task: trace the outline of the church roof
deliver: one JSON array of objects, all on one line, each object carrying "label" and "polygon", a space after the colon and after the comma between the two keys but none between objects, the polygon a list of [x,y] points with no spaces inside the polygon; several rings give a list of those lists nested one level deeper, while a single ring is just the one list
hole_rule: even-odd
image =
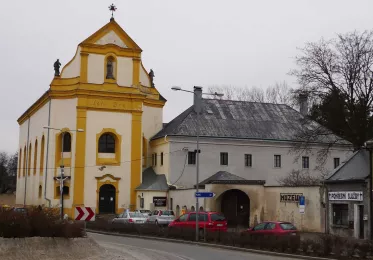
[{"label": "church roof", "polygon": [[[295,141],[297,136],[300,132],[305,131],[311,127],[321,127],[316,122],[308,120],[308,124],[305,123],[305,118],[297,111],[287,105],[279,104],[226,100],[212,99],[202,99],[202,112],[200,118],[200,137],[207,137],[266,140]],[[152,140],[166,136],[196,136],[197,117],[192,105],[170,122],[159,132],[152,138]],[[313,142],[330,142],[337,139],[337,136],[331,135],[327,136],[323,135]],[[346,141],[339,141],[340,144],[350,144]]]},{"label": "church roof", "polygon": [[364,181],[368,178],[370,173],[370,168],[369,170],[370,164],[369,151],[364,149],[355,152],[344,162],[335,169],[324,182],[328,183],[349,182],[360,181]]},{"label": "church roof", "polygon": [[167,191],[169,187],[168,186],[166,178],[164,174],[159,174],[161,175],[156,174],[153,168],[152,167],[148,167],[143,171],[142,178],[142,183],[135,189],[138,190],[143,190],[152,191],[150,190],[157,191]]},{"label": "church roof", "polygon": [[225,171],[219,171],[213,175],[203,181],[198,185],[203,186],[207,184],[253,184],[264,185],[266,181],[262,180],[248,180],[244,178],[238,176]]}]

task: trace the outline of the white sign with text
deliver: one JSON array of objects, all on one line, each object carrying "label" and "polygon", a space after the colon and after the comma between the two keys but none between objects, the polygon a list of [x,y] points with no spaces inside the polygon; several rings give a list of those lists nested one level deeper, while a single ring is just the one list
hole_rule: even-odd
[{"label": "white sign with text", "polygon": [[329,192],[328,194],[330,202],[331,201],[363,201],[363,192],[359,191],[345,191],[341,192]]}]

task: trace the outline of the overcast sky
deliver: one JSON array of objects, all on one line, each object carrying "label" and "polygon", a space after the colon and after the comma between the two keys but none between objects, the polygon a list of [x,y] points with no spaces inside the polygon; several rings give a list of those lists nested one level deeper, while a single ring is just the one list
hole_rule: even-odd
[{"label": "overcast sky", "polygon": [[[286,74],[295,67],[294,56],[298,54],[297,47],[302,47],[306,42],[317,41],[322,37],[333,38],[338,33],[343,33],[354,30],[371,30],[373,26],[373,1],[329,0],[229,0],[118,0],[114,2],[118,9],[114,18],[143,50],[142,62],[148,71],[153,67],[156,87],[168,101],[164,109],[164,122],[168,122],[193,103],[191,94],[179,92],[173,92],[169,89],[175,85],[191,90],[195,84],[206,88],[212,85],[222,85],[267,87],[278,81],[285,81],[292,87],[296,87],[295,79]],[[15,152],[18,146],[18,129],[17,118],[47,90],[53,77],[53,63],[58,57],[63,66],[74,56],[77,45],[108,22],[110,17],[108,7],[113,0],[39,0],[33,1],[25,0],[9,1],[1,0],[0,17],[0,85],[1,89],[0,116],[1,133],[0,138],[0,151]]]}]

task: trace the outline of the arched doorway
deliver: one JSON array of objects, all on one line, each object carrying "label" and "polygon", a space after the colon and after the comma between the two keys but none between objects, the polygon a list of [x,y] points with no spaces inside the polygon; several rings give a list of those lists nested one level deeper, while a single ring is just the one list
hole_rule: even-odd
[{"label": "arched doorway", "polygon": [[238,227],[236,226],[248,227],[250,219],[250,200],[246,193],[240,190],[236,189],[231,189],[233,190],[229,190],[222,194],[221,205],[221,210],[228,222],[228,227]]},{"label": "arched doorway", "polygon": [[115,214],[116,196],[116,190],[114,186],[110,184],[105,184],[100,187],[99,196],[99,213],[102,214]]}]

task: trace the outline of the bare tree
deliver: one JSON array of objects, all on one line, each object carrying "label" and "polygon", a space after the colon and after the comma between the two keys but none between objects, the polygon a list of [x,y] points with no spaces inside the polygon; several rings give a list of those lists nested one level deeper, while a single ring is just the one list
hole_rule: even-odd
[{"label": "bare tree", "polygon": [[323,178],[322,176],[316,177],[310,175],[309,172],[297,170],[292,170],[287,176],[279,178],[278,183],[283,186],[307,186],[320,185],[321,182]]},{"label": "bare tree", "polygon": [[0,194],[5,192],[9,190],[15,190],[16,180],[17,167],[18,155],[17,153],[11,156],[4,152],[0,152]]},{"label": "bare tree", "polygon": [[282,82],[277,84],[276,82],[274,86],[270,86],[264,89],[256,87],[237,87],[225,85],[223,86],[212,86],[208,88],[208,93],[214,93],[216,92],[224,94],[223,99],[229,100],[233,100],[255,102],[263,102],[279,104],[285,104],[289,105],[294,106],[293,94],[293,90],[288,86],[286,82]]},{"label": "bare tree", "polygon": [[[314,101],[308,121],[303,123],[308,127],[297,134],[297,138],[301,142],[296,150],[300,151],[309,148],[312,143],[322,140],[325,144],[324,150],[320,152],[320,158],[328,155],[331,148],[337,144],[341,144],[346,140],[352,143],[355,150],[359,149],[363,146],[365,141],[373,137],[373,78],[373,32],[367,32],[359,33],[355,31],[347,34],[339,34],[337,38],[327,41],[323,39],[315,43],[308,43],[301,51],[301,55],[295,58],[298,69],[291,71],[291,75],[295,76],[302,87],[301,91],[307,93]],[[312,120],[321,124],[315,124]]]}]

